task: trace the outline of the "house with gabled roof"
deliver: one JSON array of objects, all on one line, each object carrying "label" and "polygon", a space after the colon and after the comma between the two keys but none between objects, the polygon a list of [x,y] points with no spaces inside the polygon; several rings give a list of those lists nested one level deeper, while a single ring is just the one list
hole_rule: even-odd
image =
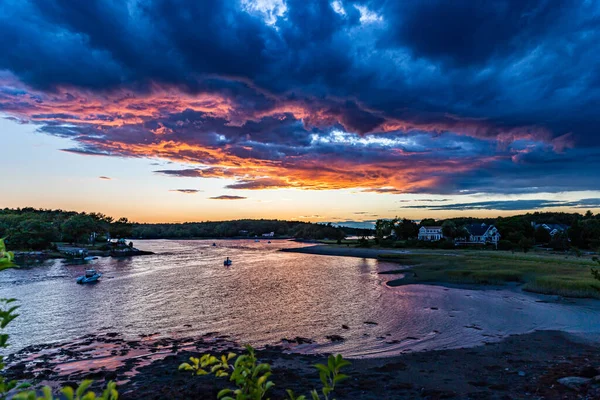
[{"label": "house with gabled roof", "polygon": [[464,227],[468,233],[470,237],[456,239],[456,243],[461,244],[488,244],[486,243],[497,244],[499,241],[501,236],[498,230],[494,225],[490,225],[483,223],[474,223]]},{"label": "house with gabled roof", "polygon": [[551,237],[553,237],[558,234],[566,233],[569,227],[569,225],[563,224],[555,224],[545,223],[539,224],[532,222],[531,224],[536,231],[539,227],[541,227],[545,229],[550,233]]},{"label": "house with gabled roof", "polygon": [[429,241],[435,241],[443,239],[444,237],[441,226],[422,226],[418,232],[418,240]]}]

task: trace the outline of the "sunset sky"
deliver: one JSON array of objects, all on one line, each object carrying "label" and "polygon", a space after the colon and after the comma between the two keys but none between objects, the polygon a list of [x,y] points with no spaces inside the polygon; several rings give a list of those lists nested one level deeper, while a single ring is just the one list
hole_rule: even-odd
[{"label": "sunset sky", "polygon": [[247,218],[275,218],[347,224],[391,217],[499,216],[534,211],[600,212],[600,2],[589,0],[392,1],[232,0],[2,0],[0,4],[0,122],[2,184],[0,207],[38,207],[101,212],[142,222],[174,222]]}]

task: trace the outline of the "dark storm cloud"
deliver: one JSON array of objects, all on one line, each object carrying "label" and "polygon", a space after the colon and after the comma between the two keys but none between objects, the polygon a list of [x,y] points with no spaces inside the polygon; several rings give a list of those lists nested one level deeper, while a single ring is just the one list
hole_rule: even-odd
[{"label": "dark storm cloud", "polygon": [[[131,157],[154,157],[198,165],[202,168],[156,172],[174,176],[215,177],[236,179],[228,188],[249,189],[292,187],[323,189],[356,187],[379,193],[443,193],[484,192],[506,193],[598,189],[600,184],[593,172],[599,165],[600,127],[600,6],[594,1],[494,0],[484,2],[458,1],[341,1],[344,12],[338,14],[327,0],[287,0],[281,15],[273,11],[266,17],[246,2],[231,0],[121,2],[110,0],[5,0],[0,17],[0,111],[37,126],[41,132],[75,140],[76,148],[64,150],[80,154]],[[331,135],[336,131],[346,131],[346,137]]]},{"label": "dark storm cloud", "polygon": [[534,0],[492,0],[484,2],[476,2],[465,0],[446,1],[441,0],[415,1],[391,2],[391,8],[385,10],[391,21],[389,42],[409,48],[414,55],[429,59],[440,60],[461,66],[483,65],[492,58],[511,55],[516,52],[527,51],[549,35],[554,35],[563,30],[570,19],[577,16],[575,2],[563,0],[546,1]]},{"label": "dark storm cloud", "polygon": [[404,208],[409,208],[435,210],[487,210],[510,211],[518,211],[560,207],[581,208],[600,208],[600,199],[595,198],[572,201],[544,200],[540,199],[524,200],[511,200],[489,201],[465,203],[458,203],[439,205],[412,205],[404,206]]}]

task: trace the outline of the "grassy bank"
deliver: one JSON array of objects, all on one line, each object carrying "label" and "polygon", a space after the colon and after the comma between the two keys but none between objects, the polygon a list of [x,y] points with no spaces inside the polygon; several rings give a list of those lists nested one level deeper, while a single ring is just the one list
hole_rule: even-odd
[{"label": "grassy bank", "polygon": [[392,286],[415,283],[442,283],[487,284],[494,285],[511,283],[520,283],[526,291],[572,297],[585,297],[600,298],[600,281],[593,279],[590,272],[590,268],[598,265],[591,258],[544,254],[530,254],[493,251],[467,251],[421,251],[409,254],[380,254],[379,259],[396,262],[410,268],[414,274],[407,274],[406,278],[388,282]]}]

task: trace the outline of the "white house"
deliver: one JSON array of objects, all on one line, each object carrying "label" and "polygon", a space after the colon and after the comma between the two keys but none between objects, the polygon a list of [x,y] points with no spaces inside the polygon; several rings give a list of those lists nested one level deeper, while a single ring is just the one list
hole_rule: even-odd
[{"label": "white house", "polygon": [[418,240],[431,241],[435,241],[440,240],[444,238],[442,231],[442,226],[423,226],[419,229],[418,236]]},{"label": "white house", "polygon": [[531,224],[536,230],[540,227],[544,228],[545,229],[550,233],[551,237],[553,237],[557,234],[561,234],[567,232],[569,226],[564,224],[547,224],[545,223],[541,224],[537,224],[533,222]]},{"label": "white house", "polygon": [[484,244],[489,243],[493,244],[497,244],[500,239],[500,234],[497,228],[493,225],[488,225],[484,223],[477,223],[465,226],[466,231],[469,233],[469,237],[457,239],[457,243],[463,243]]},{"label": "white house", "polygon": [[271,233],[266,233],[262,234],[262,237],[274,237],[275,233],[273,232],[269,232]]}]

